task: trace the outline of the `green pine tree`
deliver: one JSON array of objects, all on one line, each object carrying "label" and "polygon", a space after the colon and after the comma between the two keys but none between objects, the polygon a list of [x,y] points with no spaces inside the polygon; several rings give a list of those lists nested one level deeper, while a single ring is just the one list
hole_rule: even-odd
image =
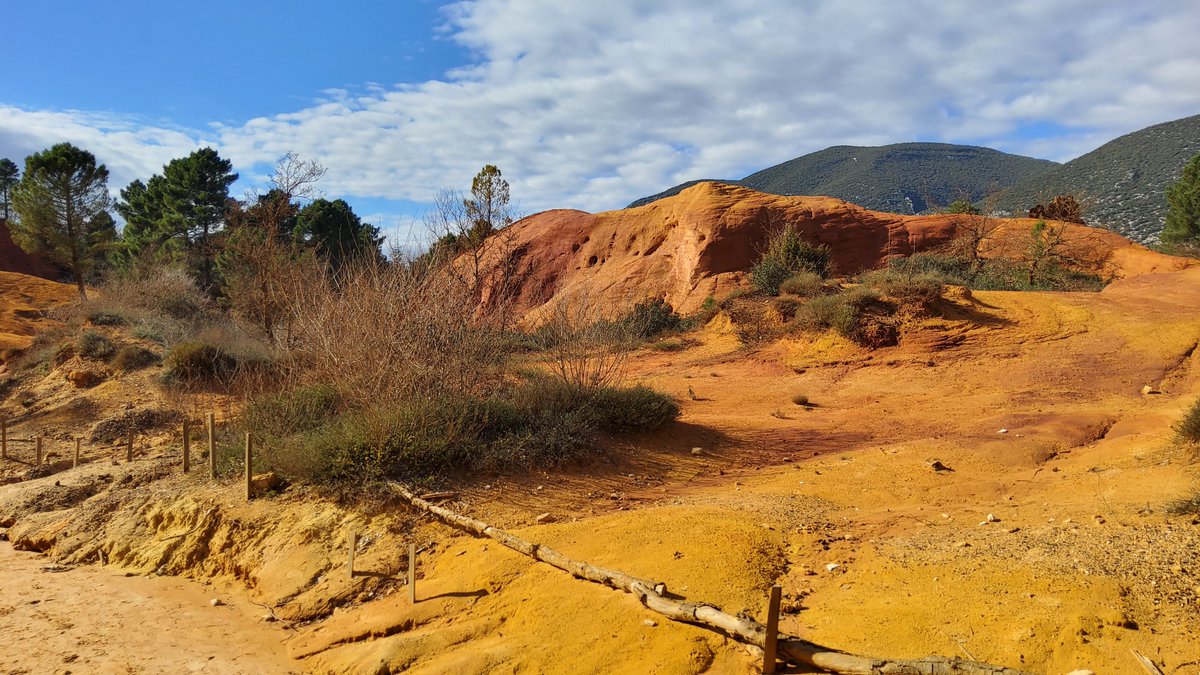
[{"label": "green pine tree", "polygon": [[86,298],[86,279],[104,258],[116,236],[115,224],[108,210],[111,206],[107,187],[108,171],[103,164],[97,165],[93,154],[67,143],[61,143],[26,158],[24,175],[16,186],[13,195],[13,204],[20,219],[10,225],[14,240],[24,251],[41,255],[71,271],[81,297]]},{"label": "green pine tree", "polygon": [[10,219],[10,208],[12,196],[12,191],[19,179],[19,170],[17,165],[11,160],[7,158],[0,158],[0,205],[3,209],[3,217],[6,221]]},{"label": "green pine tree", "polygon": [[363,222],[344,200],[317,199],[305,206],[298,214],[295,232],[296,241],[307,248],[311,249],[328,264],[332,273],[337,275],[351,263],[382,260],[381,244],[383,240],[378,228]]},{"label": "green pine tree", "polygon": [[1166,196],[1169,206],[1161,239],[1166,244],[1200,244],[1200,153],[1190,160],[1184,168],[1180,179],[1166,190]]}]

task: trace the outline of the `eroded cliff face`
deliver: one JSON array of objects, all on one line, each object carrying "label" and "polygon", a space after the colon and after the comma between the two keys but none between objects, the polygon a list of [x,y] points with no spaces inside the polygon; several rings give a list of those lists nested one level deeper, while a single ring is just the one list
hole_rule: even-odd
[{"label": "eroded cliff face", "polygon": [[[955,215],[907,216],[871,211],[834,198],[773,196],[744,188],[711,182],[698,184],[676,195],[638,208],[592,214],[573,210],[551,210],[525,218],[489,242],[490,263],[509,260],[502,282],[515,293],[517,310],[534,322],[546,304],[568,299],[612,307],[630,304],[647,297],[661,297],[682,313],[694,311],[710,296],[718,298],[747,284],[747,272],[756,262],[769,232],[786,224],[794,225],[807,241],[829,246],[835,275],[850,275],[885,264],[889,258],[935,249],[952,241],[965,217]],[[1089,249],[1088,264],[1110,276],[1178,268],[1179,260],[1156,254],[1108,231],[1069,225],[1072,240]],[[1018,255],[1034,220],[1016,219],[1004,222],[996,234],[1005,241],[990,246],[997,254]],[[496,294],[485,291],[485,301]]]}]

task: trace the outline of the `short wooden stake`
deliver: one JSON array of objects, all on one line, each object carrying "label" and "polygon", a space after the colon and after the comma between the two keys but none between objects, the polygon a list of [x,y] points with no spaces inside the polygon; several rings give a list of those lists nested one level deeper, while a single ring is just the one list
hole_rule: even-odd
[{"label": "short wooden stake", "polygon": [[358,534],[354,531],[350,529],[348,536],[348,545],[349,546],[347,567],[348,575],[352,580],[354,577],[354,565],[356,550],[358,539]]},{"label": "short wooden stake", "polygon": [[39,466],[43,463],[43,438],[40,434],[35,437],[36,455],[36,465]]},{"label": "short wooden stake", "polygon": [[126,451],[126,459],[127,463],[132,463],[133,459],[134,438],[132,434],[127,438]]},{"label": "short wooden stake", "polygon": [[246,497],[247,501],[252,500],[252,437],[250,432],[245,433],[245,452],[244,465]]},{"label": "short wooden stake", "polygon": [[0,419],[0,459],[8,460],[7,445],[7,418]]},{"label": "short wooden stake", "polygon": [[190,427],[189,420],[184,419],[182,426],[183,439],[182,443],[183,447],[183,465],[182,469],[184,474],[190,473]]},{"label": "short wooden stake", "polygon": [[415,605],[416,601],[416,591],[415,587],[416,579],[416,543],[410,543],[409,548],[408,581],[408,591],[410,603]]},{"label": "short wooden stake", "polygon": [[776,672],[777,655],[778,623],[781,601],[781,595],[782,589],[780,585],[775,585],[771,588],[767,618],[762,673],[771,674]]},{"label": "short wooden stake", "polygon": [[80,459],[81,439],[77,437],[74,440],[74,451],[72,468],[77,468],[80,463]]},{"label": "short wooden stake", "polygon": [[209,459],[210,478],[215,480],[217,476],[217,466],[215,440],[215,430],[214,415],[209,412],[206,417],[207,440]]}]

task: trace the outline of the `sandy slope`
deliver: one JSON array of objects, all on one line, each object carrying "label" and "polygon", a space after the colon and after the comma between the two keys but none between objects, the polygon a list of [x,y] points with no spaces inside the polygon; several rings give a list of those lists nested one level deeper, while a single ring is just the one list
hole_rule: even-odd
[{"label": "sandy slope", "polygon": [[[263,611],[235,593],[225,593],[177,579],[135,576],[104,568],[56,566],[40,555],[15,551],[6,543],[0,543],[0,565],[4,579],[0,589],[0,643],[0,673],[259,673],[266,674],[299,672],[286,656],[282,641],[287,637],[283,628],[260,621]],[[213,608],[209,600],[220,596],[227,604]]]}]

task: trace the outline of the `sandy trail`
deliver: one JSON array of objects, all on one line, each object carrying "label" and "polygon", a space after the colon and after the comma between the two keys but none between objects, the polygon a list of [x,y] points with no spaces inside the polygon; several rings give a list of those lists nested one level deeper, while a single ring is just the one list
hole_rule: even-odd
[{"label": "sandy trail", "polygon": [[[264,611],[235,594],[225,593],[178,578],[130,576],[100,567],[83,566],[52,573],[53,561],[41,555],[15,551],[7,542],[0,544],[0,567],[3,571],[0,600],[0,673],[292,673],[301,670],[286,656],[283,640],[288,637],[284,629],[260,621]],[[211,607],[209,600],[219,596],[227,605]]]}]

